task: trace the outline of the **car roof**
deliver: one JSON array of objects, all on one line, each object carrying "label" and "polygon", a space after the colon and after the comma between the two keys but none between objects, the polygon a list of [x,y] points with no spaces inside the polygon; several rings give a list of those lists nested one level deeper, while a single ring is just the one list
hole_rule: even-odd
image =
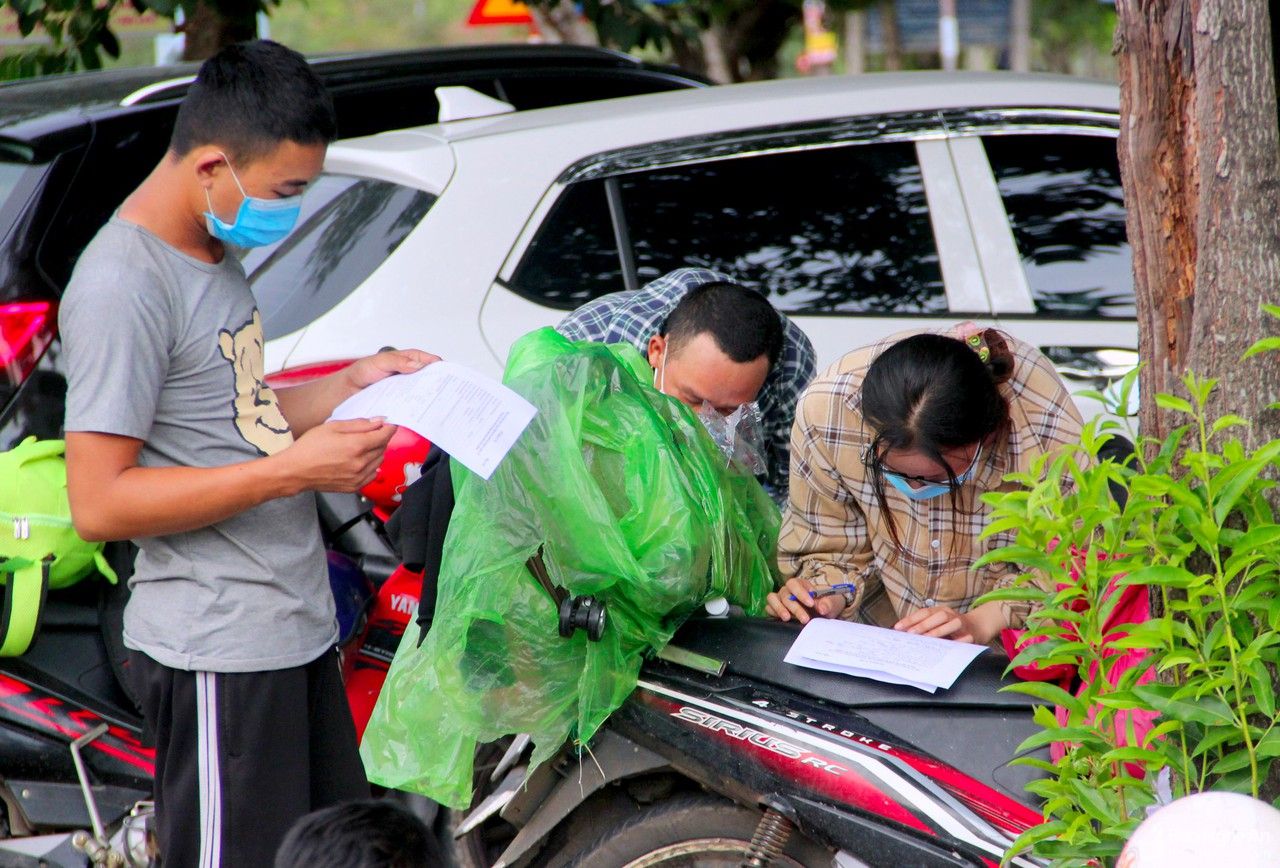
[{"label": "car roof", "polygon": [[[385,76],[389,73],[409,75],[431,72],[466,71],[477,67],[504,66],[517,70],[567,66],[606,69],[647,69],[701,84],[709,83],[705,78],[678,68],[649,63],[615,50],[588,46],[501,44],[367,52],[354,52],[312,55],[308,59],[327,82],[340,84]],[[198,69],[197,62],[171,65],[103,70],[43,76],[0,83],[0,126],[33,114],[46,114],[77,108],[83,110],[118,106],[122,101],[139,96],[138,92],[164,83],[170,86],[155,92],[153,98],[181,98]]]},{"label": "car roof", "polygon": [[1061,75],[990,72],[952,72],[918,71],[786,79],[626,97],[624,110],[616,99],[433,125],[421,130],[451,142],[513,134],[540,128],[591,124],[612,118],[654,122],[661,116],[663,127],[669,127],[684,111],[722,113],[768,103],[780,107],[796,121],[851,116],[959,109],[1033,107],[1117,113],[1120,107],[1117,84]]},{"label": "car roof", "polygon": [[906,72],[822,77],[681,90],[435,124],[341,141],[331,146],[325,166],[331,171],[365,174],[439,193],[469,152],[485,152],[472,164],[492,169],[519,164],[528,155],[541,166],[557,164],[557,171],[622,149],[677,142],[687,139],[850,118],[956,110],[1029,109],[1033,123],[1044,110],[1079,112],[1087,119],[1114,127],[1119,102],[1118,87],[1112,84],[1062,76],[997,73]]},{"label": "car roof", "polygon": [[[88,120],[154,104],[172,105],[184,96],[199,64],[190,63],[164,66],[117,69],[57,75],[0,83],[0,138],[10,144],[23,143],[38,148],[42,139],[85,124]],[[676,68],[647,63],[618,51],[587,46],[507,44],[316,55],[308,58],[329,87],[339,88],[373,80],[390,80],[457,72],[473,72],[491,75],[550,69],[644,70],[695,86],[709,83],[705,78]]]}]

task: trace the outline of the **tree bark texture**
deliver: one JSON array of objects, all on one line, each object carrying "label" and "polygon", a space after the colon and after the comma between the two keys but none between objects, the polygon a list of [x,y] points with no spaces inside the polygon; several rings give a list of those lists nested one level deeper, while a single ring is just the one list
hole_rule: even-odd
[{"label": "tree bark texture", "polygon": [[[1155,407],[1157,392],[1182,393],[1178,379],[1188,370],[1219,381],[1209,405],[1210,417],[1233,412],[1253,422],[1242,437],[1250,447],[1280,437],[1280,414],[1266,406],[1280,398],[1280,361],[1272,354],[1239,360],[1257,339],[1277,332],[1276,321],[1259,310],[1262,302],[1280,302],[1280,238],[1277,234],[1277,197],[1280,192],[1280,158],[1271,27],[1266,3],[1256,0],[1118,0],[1117,48],[1121,83],[1121,127],[1119,150],[1133,256],[1142,373],[1140,423],[1143,434],[1162,438],[1186,419]],[[1273,766],[1260,794],[1269,801],[1280,794],[1280,766]],[[1159,612],[1160,596],[1152,594],[1153,611]]]},{"label": "tree bark texture", "polygon": [[1220,379],[1212,413],[1234,412],[1253,420],[1252,442],[1280,437],[1280,414],[1264,408],[1280,397],[1280,362],[1262,355],[1241,364],[1240,357],[1256,339],[1275,332],[1275,322],[1258,309],[1262,302],[1280,303],[1280,238],[1277,234],[1277,196],[1280,192],[1280,141],[1277,136],[1276,105],[1268,5],[1254,0],[1118,0],[1117,50],[1121,84],[1121,126],[1119,149],[1135,275],[1140,355],[1146,364],[1141,379],[1142,433],[1161,437],[1180,422],[1155,408],[1156,392],[1181,392],[1178,380],[1186,370]]}]

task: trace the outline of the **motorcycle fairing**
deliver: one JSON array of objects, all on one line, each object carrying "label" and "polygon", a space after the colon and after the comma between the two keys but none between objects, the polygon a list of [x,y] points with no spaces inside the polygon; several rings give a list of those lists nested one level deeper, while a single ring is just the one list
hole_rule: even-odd
[{"label": "motorcycle fairing", "polygon": [[[912,840],[920,851],[916,858],[938,865],[997,863],[1017,833],[1039,821],[1039,814],[958,771],[949,769],[949,784],[965,783],[968,796],[963,799],[930,774],[930,758],[902,744],[858,716],[799,710],[794,702],[762,692],[686,690],[674,682],[643,678],[631,701],[615,716],[622,732],[657,753],[696,762],[702,768],[694,774],[714,789],[724,790],[726,777],[760,795],[793,796],[843,812],[875,818],[879,826],[912,833],[911,837],[893,836],[897,841]],[[850,823],[841,823],[814,830],[816,838],[857,853],[866,840],[845,840]],[[932,857],[952,850],[963,854],[967,860],[956,864],[949,855],[937,863]],[[979,814],[968,805],[974,800],[994,807]],[[1034,865],[1033,860],[1017,859],[1013,865]]]}]

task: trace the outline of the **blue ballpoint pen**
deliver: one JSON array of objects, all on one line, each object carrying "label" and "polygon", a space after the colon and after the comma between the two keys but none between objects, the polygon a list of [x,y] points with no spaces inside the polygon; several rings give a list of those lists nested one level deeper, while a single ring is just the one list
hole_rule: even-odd
[{"label": "blue ballpoint pen", "polygon": [[[815,590],[811,595],[815,600],[836,593],[847,593],[851,594],[855,592],[857,586],[853,583],[840,583],[821,589]],[[792,600],[798,601],[798,599],[794,594],[789,597]]]}]

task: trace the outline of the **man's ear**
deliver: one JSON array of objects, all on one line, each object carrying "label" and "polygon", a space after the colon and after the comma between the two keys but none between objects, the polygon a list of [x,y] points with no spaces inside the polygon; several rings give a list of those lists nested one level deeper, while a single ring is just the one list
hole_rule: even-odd
[{"label": "man's ear", "polygon": [[666,350],[667,341],[664,335],[656,334],[649,339],[647,353],[647,358],[649,363],[653,368],[657,369],[661,363]]},{"label": "man's ear", "polygon": [[212,185],[214,179],[219,172],[227,170],[228,162],[226,157],[218,147],[205,145],[196,148],[188,155],[198,180],[206,189]]}]

